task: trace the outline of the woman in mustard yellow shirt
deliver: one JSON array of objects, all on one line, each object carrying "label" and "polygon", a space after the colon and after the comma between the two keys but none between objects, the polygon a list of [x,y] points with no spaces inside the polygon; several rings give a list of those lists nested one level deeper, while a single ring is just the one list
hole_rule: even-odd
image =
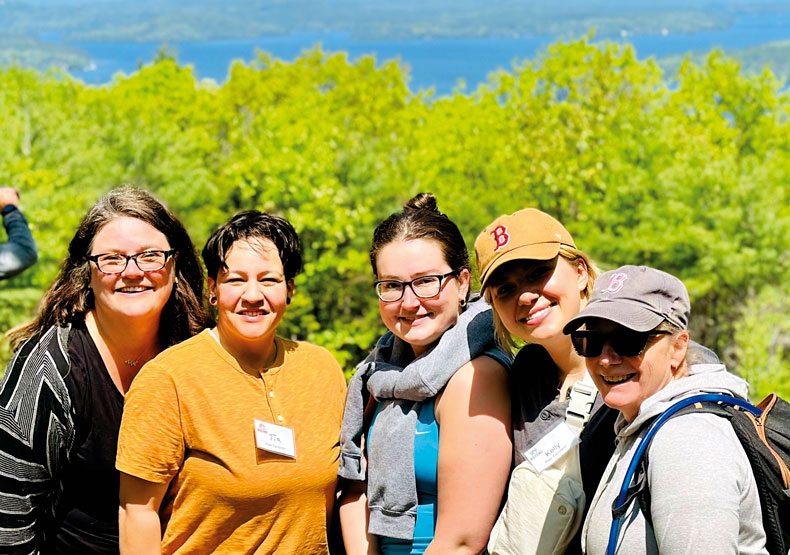
[{"label": "woman in mustard yellow shirt", "polygon": [[212,235],[203,251],[211,302],[219,313],[217,326],[161,354],[142,369],[127,397],[119,441],[117,467],[121,472],[120,503],[121,552],[125,554],[166,553],[285,553],[328,554],[327,525],[334,499],[339,452],[339,433],[345,394],[345,379],[334,357],[321,347],[276,337],[277,328],[294,293],[294,278],[301,268],[299,242],[292,225],[283,219],[253,210],[236,214]]}]

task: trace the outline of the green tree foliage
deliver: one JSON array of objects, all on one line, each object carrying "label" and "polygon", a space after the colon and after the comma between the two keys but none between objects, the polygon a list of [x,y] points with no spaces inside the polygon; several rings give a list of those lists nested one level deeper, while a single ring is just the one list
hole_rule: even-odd
[{"label": "green tree foliage", "polygon": [[788,387],[790,324],[786,322],[789,260],[785,243],[790,234],[790,133],[788,92],[770,72],[745,75],[737,62],[715,51],[701,64],[688,59],[670,76],[652,61],[637,61],[632,48],[585,39],[553,45],[535,60],[516,63],[512,70],[493,74],[485,86],[444,97],[409,92],[407,70],[393,61],[378,65],[371,56],[352,61],[314,49],[288,64],[261,53],[252,64],[233,63],[225,85],[200,80],[165,52],[131,76],[118,75],[110,85],[92,88],[59,73],[40,74],[10,66],[0,72],[0,179],[18,188],[42,252],[35,268],[0,286],[0,323],[4,329],[27,319],[56,272],[79,218],[98,196],[117,184],[131,183],[153,191],[182,217],[199,248],[214,228],[237,210],[256,208],[281,214],[293,222],[304,242],[305,270],[297,279],[297,294],[283,325],[283,333],[327,346],[349,370],[381,333],[367,252],[374,227],[418,191],[434,191],[443,210],[458,223],[471,246],[476,234],[497,215],[528,206],[539,207],[565,222],[581,246],[605,270],[625,263],[648,264],[679,275],[689,287],[694,307],[693,336],[716,350],[732,368],[749,377],[759,394]]}]

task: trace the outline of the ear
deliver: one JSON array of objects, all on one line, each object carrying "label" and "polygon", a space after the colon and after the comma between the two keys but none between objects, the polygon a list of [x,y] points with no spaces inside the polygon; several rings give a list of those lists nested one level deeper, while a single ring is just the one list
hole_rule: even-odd
[{"label": "ear", "polygon": [[577,273],[577,285],[580,293],[583,297],[584,290],[588,287],[589,279],[589,271],[587,265],[583,259],[579,259],[576,265]]},{"label": "ear", "polygon": [[295,292],[295,285],[294,280],[293,278],[288,280],[286,284],[287,286],[287,304],[290,304]]},{"label": "ear", "polygon": [[470,273],[468,269],[464,269],[460,271],[458,276],[459,288],[459,302],[466,300],[470,285],[471,278]]},{"label": "ear", "polygon": [[[216,299],[216,280],[210,277],[207,277],[207,284],[209,292],[210,298]],[[211,304],[216,304],[216,300],[213,302],[210,301]]]},{"label": "ear", "polygon": [[670,364],[673,373],[677,371],[681,366],[685,358],[688,347],[689,339],[689,335],[688,331],[684,330],[675,335],[671,349]]}]

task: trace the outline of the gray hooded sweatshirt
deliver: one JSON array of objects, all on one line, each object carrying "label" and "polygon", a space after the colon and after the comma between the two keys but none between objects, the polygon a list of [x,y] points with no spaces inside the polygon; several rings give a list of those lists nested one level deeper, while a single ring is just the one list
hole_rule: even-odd
[{"label": "gray hooded sweatshirt", "polygon": [[[646,521],[637,501],[633,502],[622,521],[616,553],[629,555],[654,554],[671,555],[730,554],[767,555],[758,491],[748,459],[728,420],[714,414],[690,413],[670,419],[657,432],[648,449],[649,461],[647,475],[651,498],[652,525]],[[693,365],[689,376],[673,381],[643,402],[636,418],[629,424],[620,414],[615,425],[617,445],[591,504],[582,532],[582,550],[589,555],[605,555],[612,521],[612,505],[619,492],[628,466],[643,434],[652,420],[678,400],[699,393],[723,393],[746,399],[749,386],[744,380],[727,372],[721,364]]]}]

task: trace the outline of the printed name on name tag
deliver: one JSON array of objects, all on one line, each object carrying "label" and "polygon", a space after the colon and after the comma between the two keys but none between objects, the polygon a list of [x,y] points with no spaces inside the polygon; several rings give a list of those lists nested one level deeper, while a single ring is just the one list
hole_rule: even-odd
[{"label": "printed name on name tag", "polygon": [[265,422],[255,419],[254,424],[256,443],[257,447],[263,450],[295,459],[295,447],[293,430],[289,428]]},{"label": "printed name on name tag", "polygon": [[534,445],[526,450],[525,457],[535,469],[537,472],[541,472],[553,464],[569,451],[569,449],[578,443],[579,439],[563,421],[549,432]]}]

